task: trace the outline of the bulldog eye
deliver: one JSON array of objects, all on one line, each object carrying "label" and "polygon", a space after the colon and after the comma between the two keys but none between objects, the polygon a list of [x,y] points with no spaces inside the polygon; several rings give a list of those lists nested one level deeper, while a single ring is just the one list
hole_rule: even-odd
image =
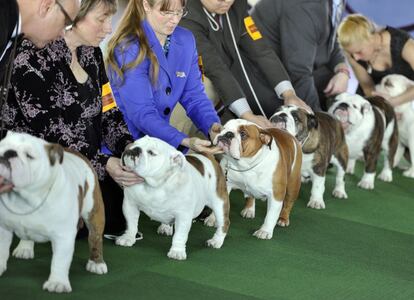
[{"label": "bulldog eye", "polygon": [[153,156],[157,155],[151,150],[148,150],[147,153],[152,156]]},{"label": "bulldog eye", "polygon": [[359,109],[358,108],[354,103],[353,106],[355,109]]},{"label": "bulldog eye", "polygon": [[35,158],[33,156],[26,152],[27,153],[25,153],[27,158],[32,160]]},{"label": "bulldog eye", "polygon": [[244,140],[248,137],[246,133],[247,132],[241,131],[240,134],[242,140]]}]

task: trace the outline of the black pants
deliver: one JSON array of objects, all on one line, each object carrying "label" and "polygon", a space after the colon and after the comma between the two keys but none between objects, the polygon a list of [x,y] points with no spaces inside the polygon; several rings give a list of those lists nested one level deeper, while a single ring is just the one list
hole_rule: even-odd
[{"label": "black pants", "polygon": [[99,182],[101,188],[105,209],[105,233],[118,233],[124,231],[126,226],[124,216],[122,211],[123,195],[123,191],[117,183],[108,175],[104,180]]}]

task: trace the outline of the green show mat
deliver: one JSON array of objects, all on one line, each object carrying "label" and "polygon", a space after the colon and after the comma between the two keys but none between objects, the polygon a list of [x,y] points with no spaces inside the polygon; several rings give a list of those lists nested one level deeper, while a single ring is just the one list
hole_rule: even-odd
[{"label": "green show mat", "polygon": [[[357,163],[356,175],[346,175],[346,189],[349,199],[336,199],[331,196],[335,180],[335,169],[330,169],[327,176],[325,195],[326,210],[317,210],[306,208],[310,193],[311,183],[303,184],[300,194],[291,214],[291,225],[287,228],[276,227],[272,240],[259,240],[251,235],[262,224],[266,210],[266,202],[256,201],[256,218],[244,219],[239,215],[244,203],[241,191],[234,191],[231,195],[231,223],[229,233],[221,249],[213,249],[205,247],[205,241],[213,236],[214,230],[198,222],[193,224],[187,245],[187,261],[169,260],[166,255],[171,243],[171,237],[157,235],[156,230],[159,224],[142,214],[139,228],[145,237],[129,249],[114,245],[113,241],[104,240],[104,256],[110,271],[105,275],[94,275],[85,270],[88,254],[88,247],[85,239],[76,241],[76,248],[70,271],[70,277],[73,293],[58,295],[42,291],[42,285],[49,275],[51,256],[50,243],[35,244],[35,258],[31,260],[9,259],[7,271],[0,277],[0,299],[89,299],[312,299],[414,299],[414,179],[404,178],[401,170],[394,170],[394,182],[386,183],[376,179],[374,191],[358,189],[357,184],[362,174],[362,163]],[[11,249],[17,245],[16,238]]]}]

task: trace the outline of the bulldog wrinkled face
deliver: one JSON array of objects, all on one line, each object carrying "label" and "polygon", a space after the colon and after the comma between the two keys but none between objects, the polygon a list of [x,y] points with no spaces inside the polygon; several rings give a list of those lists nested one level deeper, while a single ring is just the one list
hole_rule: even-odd
[{"label": "bulldog wrinkled face", "polygon": [[345,132],[353,131],[352,129],[359,126],[364,118],[368,113],[372,112],[372,107],[370,103],[365,99],[362,96],[349,94],[347,93],[343,93],[335,97],[335,101],[331,107],[330,107],[328,112],[336,117],[340,122]]},{"label": "bulldog wrinkled face", "polygon": [[255,124],[245,120],[239,119],[229,120],[223,127],[223,130],[216,137],[212,143],[223,149],[224,153],[236,159],[240,159],[242,157],[252,157],[261,149],[263,145],[268,145],[271,141],[271,136],[265,132],[265,130],[261,129]]},{"label": "bulldog wrinkled face", "polygon": [[392,74],[384,77],[381,81],[380,86],[376,87],[377,91],[387,94],[393,97],[400,95],[406,91],[409,87],[414,85],[414,81],[409,80],[409,79],[402,75],[396,74]]},{"label": "bulldog wrinkled face", "polygon": [[176,168],[182,168],[185,158],[183,154],[167,143],[157,138],[146,136],[135,141],[130,148],[124,151],[121,158],[122,164],[128,167],[142,177],[147,181],[153,178],[167,178],[170,173]]},{"label": "bulldog wrinkled face", "polygon": [[285,105],[280,107],[276,113],[269,119],[277,128],[286,130],[293,135],[301,142],[307,137],[310,130],[317,127],[317,122],[315,116],[304,109],[291,105]]},{"label": "bulldog wrinkled face", "polygon": [[[48,181],[51,173],[51,163],[52,159],[49,155],[50,144],[49,144],[43,140],[24,133],[15,133],[9,131],[4,139],[0,141],[0,175],[13,184],[16,189],[31,186],[40,185],[43,183]],[[52,161],[56,161],[54,157]]]}]

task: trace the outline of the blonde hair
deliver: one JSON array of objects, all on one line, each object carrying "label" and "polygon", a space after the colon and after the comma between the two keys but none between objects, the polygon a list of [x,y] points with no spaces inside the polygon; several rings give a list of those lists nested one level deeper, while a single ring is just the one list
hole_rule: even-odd
[{"label": "blonde hair", "polygon": [[102,3],[104,6],[106,10],[106,15],[110,16],[115,14],[117,10],[117,0],[82,0],[80,8],[78,13],[74,20],[75,24],[85,18],[87,14],[91,11],[98,5]]},{"label": "blonde hair", "polygon": [[350,14],[343,19],[338,28],[337,34],[339,45],[344,49],[348,48],[351,45],[369,40],[370,37],[376,33],[381,31],[382,29],[373,22],[366,17],[360,14]]},{"label": "blonde hair", "polygon": [[[151,48],[142,26],[142,22],[146,16],[143,3],[144,0],[130,0],[126,8],[118,26],[114,34],[108,43],[107,50],[106,64],[111,70],[108,75],[112,77],[114,71],[120,79],[120,84],[122,84],[124,79],[124,74],[130,69],[134,68],[143,62],[143,61],[147,56],[149,58],[151,67],[150,74],[152,84],[156,84],[159,72],[159,64],[156,56]],[[134,60],[126,64],[125,65],[122,59],[129,45],[137,39],[140,49],[139,53]],[[161,1],[160,11],[165,11],[169,8],[171,0],[146,0],[150,7],[152,8]],[[119,67],[115,57],[115,50],[117,47],[121,58]],[[186,0],[181,0],[183,7],[185,6]]]}]

